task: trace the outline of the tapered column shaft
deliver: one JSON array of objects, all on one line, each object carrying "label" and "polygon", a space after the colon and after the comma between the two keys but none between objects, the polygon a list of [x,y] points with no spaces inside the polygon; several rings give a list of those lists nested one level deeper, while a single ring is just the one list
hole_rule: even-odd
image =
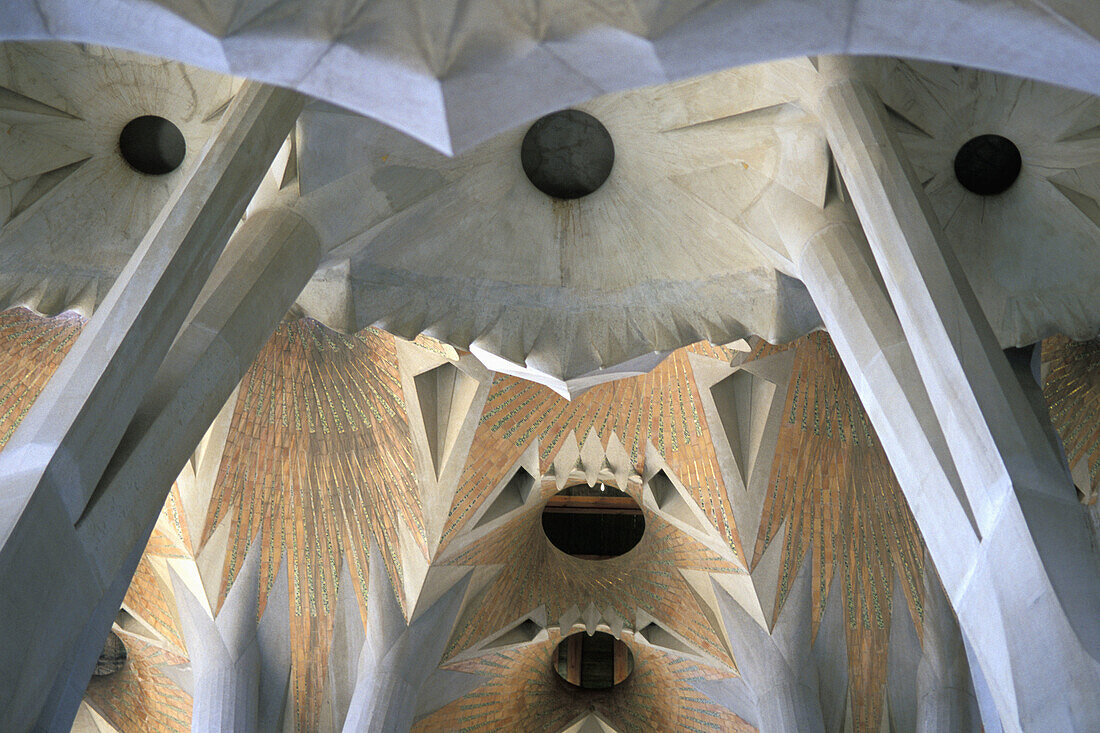
[{"label": "tapered column shaft", "polygon": [[[0,730],[27,730],[35,720],[52,727],[59,718],[43,709],[47,690],[78,686],[84,664],[70,657],[93,630],[88,626],[107,593],[120,585],[120,568],[145,537],[175,473],[160,482],[147,481],[176,460],[163,461],[164,453],[184,453],[174,469],[177,473],[202,431],[187,445],[196,422],[208,424],[234,385],[220,394],[205,389],[226,381],[211,362],[250,360],[254,353],[231,342],[241,333],[241,319],[227,306],[272,296],[259,288],[249,299],[225,276],[210,291],[187,332],[176,339],[244,209],[305,101],[299,94],[247,83],[225,114],[222,125],[170,201],[55,375],[0,455],[4,489],[0,494],[0,587],[13,590],[0,597]],[[111,517],[105,509],[120,493],[110,489],[131,459],[127,483],[140,486],[138,503],[116,502]],[[126,455],[160,419],[159,444],[149,446],[139,460]],[[183,417],[167,417],[159,410],[175,400],[196,406]],[[166,363],[191,370],[182,382],[161,368]],[[269,332],[296,295],[296,289],[280,312],[258,327]],[[304,284],[315,259],[301,276]],[[165,357],[175,341],[174,356]],[[180,390],[192,392],[182,400]]]},{"label": "tapered column shaft", "polygon": [[[880,120],[873,121],[867,92],[847,87],[843,93],[832,91],[822,104],[844,119],[826,123],[843,172],[872,238],[870,251],[857,228],[834,226],[815,235],[800,255],[798,267],[882,441],[937,566],[962,627],[974,648],[1006,729],[1089,730],[1100,726],[1100,704],[1090,691],[1100,687],[1096,650],[1100,575],[1068,477],[976,304],[964,279],[947,276],[954,259],[944,251],[939,273],[894,267],[890,258],[917,260],[906,237],[912,220],[925,249],[943,243],[930,235],[937,227],[908,180]],[[955,306],[947,316],[945,302]]]}]

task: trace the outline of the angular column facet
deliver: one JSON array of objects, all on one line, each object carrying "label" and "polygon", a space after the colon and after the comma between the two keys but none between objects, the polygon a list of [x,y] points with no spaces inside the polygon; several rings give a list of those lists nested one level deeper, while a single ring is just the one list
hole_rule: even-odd
[{"label": "angular column facet", "polygon": [[970,670],[963,639],[949,601],[932,569],[931,558],[925,558],[922,653],[917,672],[917,713],[916,730],[920,733],[937,733],[941,731],[980,731],[982,727],[978,705],[970,678]]},{"label": "angular column facet", "polygon": [[[825,727],[817,679],[817,670],[812,657],[813,642],[811,630],[811,574],[805,565],[798,573],[775,627],[770,633],[759,625],[726,591],[714,584],[722,616],[741,677],[715,682],[698,681],[693,684],[710,697],[753,723],[763,733],[794,733],[824,731]],[[809,555],[803,563],[809,565]]]},{"label": "angular column facet", "polygon": [[[65,719],[71,720],[96,658],[85,653],[83,639],[105,637],[130,580],[133,564],[127,560],[145,544],[169,488],[201,436],[316,266],[320,242],[305,221],[286,210],[250,216],[234,237],[187,324],[147,387],[127,429],[103,462],[110,462],[87,493],[92,497],[75,527],[57,493],[45,485],[34,492],[0,551],[0,584],[21,590],[0,597],[0,615],[8,622],[0,632],[0,697],[0,728],[21,731],[35,719],[48,730],[65,730]],[[36,638],[33,664],[17,664],[25,655],[27,638]],[[35,406],[51,407],[40,400]]]},{"label": "angular column facet", "polygon": [[[883,106],[865,86],[844,78],[826,81],[815,103],[839,167],[868,236],[876,268],[869,267],[858,237],[811,243],[802,254],[802,274],[891,459],[1007,729],[1094,730],[1100,728],[1100,613],[1100,566],[1061,456],[1045,435],[1041,417],[1025,396],[933,215],[928,201],[884,120]],[[944,502],[937,507],[926,506],[933,496]],[[877,291],[880,273],[887,292]]]},{"label": "angular column facet", "polygon": [[378,549],[372,545],[369,563],[370,587],[366,637],[359,658],[354,690],[342,730],[346,733],[403,732],[411,728],[417,713],[419,697],[427,681],[437,669],[463,602],[470,575],[460,579],[408,625],[395,599]]}]

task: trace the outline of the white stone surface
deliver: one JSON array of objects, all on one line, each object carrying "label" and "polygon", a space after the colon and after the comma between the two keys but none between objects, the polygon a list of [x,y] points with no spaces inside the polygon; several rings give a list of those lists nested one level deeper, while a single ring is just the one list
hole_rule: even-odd
[{"label": "white stone surface", "polygon": [[[384,125],[323,102],[312,103],[277,157],[256,205],[291,204],[310,220],[323,239],[326,257],[298,303],[302,312],[349,333],[374,323],[409,338],[422,331],[472,352],[492,369],[541,382],[568,396],[595,384],[648,370],[672,349],[701,338],[723,342],[752,332],[782,342],[820,324],[776,229],[813,228],[829,190],[831,161],[824,133],[811,113],[816,70],[806,59],[737,68],[686,81],[607,95],[578,104],[608,123],[619,154],[609,182],[585,199],[555,202],[534,189],[521,171],[517,150],[526,126],[510,128],[452,159]],[[1094,129],[1099,103],[1088,95],[999,75],[926,63],[867,58],[854,64],[854,73],[883,95],[893,112],[889,121],[928,189],[930,201],[1001,345],[1017,345],[1057,332],[1083,337],[1100,331],[1100,300],[1092,296],[1092,282],[1100,277],[1100,132]],[[18,180],[7,187],[14,204],[82,153],[77,143],[95,130],[93,155],[0,232],[0,298],[51,312],[68,307],[90,312],[132,248],[158,183],[129,171],[113,147],[119,120],[148,105],[180,120],[190,142],[213,122],[195,122],[234,82],[227,77],[121,52],[9,43],[7,81],[20,96],[0,101],[34,145],[5,149]],[[1019,142],[1026,162],[1021,180],[1006,195],[988,200],[965,193],[954,179],[950,164],[960,143],[980,131],[1001,131]],[[118,75],[117,67],[129,70],[123,103],[108,105],[84,88]],[[66,79],[63,96],[30,70],[40,67]],[[58,117],[61,109],[77,109],[70,98],[84,100],[88,121]],[[102,185],[87,186],[89,165]],[[755,199],[753,215],[739,215]]]},{"label": "white stone surface", "polygon": [[425,688],[441,658],[462,605],[469,580],[469,573],[462,577],[412,623],[407,623],[391,592],[384,564],[378,559],[379,551],[372,546],[370,554],[370,574],[372,591],[369,596],[366,635],[359,657],[355,686],[342,730],[347,733],[400,732],[409,730],[417,714],[419,698],[431,703],[433,690]]},{"label": "white stone surface", "polygon": [[960,630],[949,600],[933,570],[930,558],[926,558],[926,567],[923,600],[924,615],[923,619],[922,652],[917,671],[917,697],[915,729],[923,733],[934,733],[938,731],[977,731],[982,729],[978,704],[972,685],[970,667]]},{"label": "white stone surface", "polygon": [[726,626],[740,673],[740,679],[709,683],[696,682],[695,686],[754,725],[763,733],[794,733],[826,730],[819,698],[817,674],[812,660],[811,615],[811,586],[810,557],[808,553],[795,579],[774,630],[762,629],[743,607],[722,589],[716,589],[722,619]]},{"label": "white stone surface", "polygon": [[[37,44],[10,43],[0,45],[0,309],[21,305],[49,316],[69,309],[90,317],[147,232],[160,210],[185,178],[210,138],[219,128],[221,114],[239,87],[239,81],[221,74],[124,51],[62,43]],[[134,171],[119,154],[119,134],[128,121],[143,114],[165,117],[180,129],[188,150],[179,170],[154,177]]]},{"label": "white stone surface", "polygon": [[[123,447],[98,456],[103,465],[113,458],[104,478],[85,474],[86,484],[66,485],[67,489],[99,490],[76,526],[54,485],[38,486],[24,506],[5,504],[3,517],[12,527],[0,549],[0,569],[5,587],[21,587],[21,593],[3,594],[7,638],[0,648],[13,659],[24,657],[25,638],[48,638],[33,631],[48,626],[51,643],[39,642],[33,666],[6,662],[18,679],[5,683],[4,726],[18,730],[34,719],[54,676],[80,645],[85,622],[102,605],[110,606],[108,618],[114,618],[136,561],[125,559],[143,546],[170,483],[266,336],[297,292],[294,275],[286,269],[298,265],[298,287],[316,262],[317,249],[293,238],[263,237],[264,247],[249,246],[256,242],[245,235],[215,271],[210,289],[168,358],[175,368],[157,376],[126,435],[114,437]],[[29,579],[48,572],[66,581],[44,584]],[[257,226],[244,229],[258,235],[272,219],[256,216]],[[3,452],[10,466],[18,466],[19,453]],[[37,402],[44,409],[56,407],[56,402]],[[284,231],[299,234],[293,226]],[[290,244],[292,252],[279,251]],[[111,436],[97,434],[101,441]]]},{"label": "white stone surface", "polygon": [[[842,63],[836,77],[826,80],[818,103],[836,158],[868,234],[873,254],[897,315],[890,312],[884,293],[875,296],[873,279],[853,269],[839,279],[808,270],[819,306],[893,463],[988,683],[1006,730],[1027,729],[1040,725],[1084,731],[1100,725],[1100,709],[1092,692],[1100,685],[1100,616],[1100,565],[1066,471],[1002,352],[940,230],[923,191],[884,123],[885,110],[866,87],[845,79]],[[957,470],[958,483],[932,515],[921,506],[931,487],[919,487],[900,457],[924,442],[944,464],[943,479]],[[911,350],[915,370],[904,353],[890,374],[872,378],[856,351],[875,346],[866,333],[868,312],[877,311],[873,328],[896,343],[904,339],[903,351]],[[929,402],[938,430],[926,414],[918,418],[923,433],[904,446],[889,446],[908,419],[908,410],[923,411]],[[887,382],[908,383],[914,398],[902,404],[881,402]],[[870,287],[865,298],[853,298],[833,311],[825,299],[840,301],[856,287]],[[941,429],[952,465],[934,445]],[[854,238],[847,246],[858,260],[860,246]],[[917,395],[916,380],[927,390],[927,403]]]},{"label": "white stone surface", "polygon": [[[825,141],[812,117],[784,106],[779,127],[771,116],[741,119],[741,113],[789,101],[799,91],[771,70],[751,67],[681,83],[609,95],[578,106],[607,126],[617,151],[610,177],[598,190],[578,200],[553,199],[532,186],[521,168],[519,150],[527,126],[515,127],[452,159],[370,120],[317,104],[305,110],[297,139],[300,198],[293,206],[321,233],[326,251],[315,288],[300,303],[304,312],[338,328],[357,329],[374,324],[409,340],[422,332],[476,354],[488,368],[541,382],[569,396],[603,381],[648,371],[671,350],[702,339],[724,344],[753,333],[782,342],[819,325],[804,290],[793,280],[780,278],[735,224],[707,200],[725,196],[726,183],[706,174],[716,166],[749,164],[812,200],[821,199],[828,169]],[[787,64],[811,69],[806,61]]]},{"label": "white stone surface", "polygon": [[1100,93],[1100,65],[1095,63],[1100,12],[1091,0],[960,2],[953,0],[866,3],[823,0],[757,2],[680,0],[591,4],[582,0],[563,0],[550,6],[519,4],[506,0],[481,0],[467,3],[391,0],[363,5],[353,0],[320,0],[303,4],[281,0],[236,0],[214,4],[195,0],[13,0],[0,5],[0,37],[10,39],[68,39],[141,50],[217,70],[294,88],[375,118],[446,151],[457,151],[541,114],[617,89],[658,83],[763,60],[823,53],[846,53],[924,58],[995,69]]}]

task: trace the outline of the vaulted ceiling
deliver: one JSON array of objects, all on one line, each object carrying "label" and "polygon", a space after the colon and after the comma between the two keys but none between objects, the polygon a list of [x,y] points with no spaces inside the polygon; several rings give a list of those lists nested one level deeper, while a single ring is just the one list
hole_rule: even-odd
[{"label": "vaulted ceiling", "polygon": [[[816,663],[847,675],[832,705],[848,709],[856,729],[876,729],[885,715],[904,716],[910,704],[894,678],[918,662],[929,570],[918,531],[828,336],[819,332],[786,346],[697,344],[677,351],[647,375],[614,381],[568,401],[544,386],[486,370],[469,355],[425,338],[411,343],[374,329],[345,337],[309,320],[288,320],[276,330],[169,496],[115,624],[133,660],[125,672],[92,680],[85,713],[121,730],[186,730],[190,706],[184,607],[194,601],[216,614],[251,551],[261,616],[281,612],[288,629],[289,696],[285,716],[300,731],[339,725],[354,677],[355,642],[384,602],[410,620],[455,586],[464,598],[435,665],[416,730],[498,730],[505,725],[561,731],[594,713],[611,728],[751,729],[752,713],[711,692],[726,684],[752,684],[753,665],[739,660],[749,641],[727,622],[724,598],[733,598],[765,633],[788,618],[805,618]],[[537,522],[546,500],[568,482],[600,480],[619,484],[642,505],[647,528],[641,544],[618,559],[575,559],[551,547]],[[3,386],[0,435],[8,436],[82,327],[78,316],[43,317],[18,308],[0,314]],[[1081,495],[1095,491],[1097,348],[1059,338],[1046,344],[1047,396],[1076,474],[1088,478]],[[550,672],[550,658],[560,637],[578,627],[607,630],[631,643],[637,668],[627,684],[597,697],[566,691]],[[513,494],[519,475],[531,490]]]},{"label": "vaulted ceiling", "polygon": [[[127,668],[91,682],[77,723],[89,730],[188,730],[200,642],[223,614],[255,621],[269,659],[261,678],[260,723],[300,731],[340,729],[372,662],[413,648],[421,674],[414,730],[752,730],[770,659],[814,670],[827,726],[871,730],[915,720],[917,666],[936,651],[924,642],[944,593],[890,464],[786,249],[788,228],[818,227],[848,206],[848,193],[809,103],[821,73],[810,52],[885,53],[852,61],[852,73],[875,91],[1002,348],[1042,342],[1043,392],[1082,502],[1095,505],[1100,478],[1100,257],[1100,97],[1100,67],[1086,62],[1100,32],[1100,15],[1065,3],[1020,3],[1017,15],[924,0],[922,9],[836,12],[824,1],[775,18],[750,3],[621,3],[602,11],[581,3],[468,3],[450,13],[422,4],[243,0],[217,8],[185,0],[108,0],[97,15],[64,0],[32,12],[29,0],[0,7],[0,62],[0,449],[7,441],[210,138],[246,76],[313,93],[247,212],[284,205],[314,226],[323,249],[317,271],[249,368],[170,491],[114,627],[130,654]],[[614,172],[597,192],[569,202],[544,196],[525,177],[518,150],[531,118],[569,104],[604,124],[615,144]],[[562,554],[542,533],[540,516],[549,499],[568,484],[615,484],[639,504],[647,528],[636,548],[599,562]],[[550,667],[559,640],[576,630],[611,632],[633,648],[635,673],[615,690],[587,695],[563,686]],[[1009,137],[1023,156],[1018,184],[995,199],[968,195],[952,167],[959,147],[980,132]],[[185,164],[163,177],[140,176],[118,154],[119,129],[145,113],[169,118],[186,140]],[[1059,41],[1057,64],[1036,49],[1043,37]],[[435,629],[420,647],[407,640],[418,623]],[[1012,46],[1024,26],[1048,35]],[[989,71],[894,56],[969,63]],[[596,64],[611,48],[621,64]]]}]

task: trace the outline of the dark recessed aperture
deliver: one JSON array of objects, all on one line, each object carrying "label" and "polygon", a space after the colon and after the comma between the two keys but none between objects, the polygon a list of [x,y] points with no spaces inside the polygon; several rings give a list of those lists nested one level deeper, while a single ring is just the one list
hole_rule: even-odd
[{"label": "dark recessed aperture", "polygon": [[985,196],[1001,194],[1011,187],[1021,173],[1022,161],[1020,151],[1012,141],[1002,136],[993,134],[983,134],[968,141],[959,150],[954,161],[954,168],[957,179],[962,186],[973,193]]},{"label": "dark recessed aperture", "polygon": [[534,186],[549,196],[561,199],[576,199],[595,192],[606,180],[612,171],[615,154],[613,142],[609,133],[602,123],[591,115],[578,110],[568,109],[549,114],[536,121],[526,133],[521,145],[521,162],[526,175]]},{"label": "dark recessed aperture", "polygon": [[108,635],[103,650],[98,658],[93,672],[93,676],[105,676],[113,674],[119,671],[125,666],[128,654],[125,645],[119,636],[112,631]]},{"label": "dark recessed aperture", "polygon": [[125,161],[136,171],[150,175],[164,175],[177,169],[183,162],[186,152],[186,145],[183,135],[177,126],[165,118],[152,115],[145,115],[134,119],[125,125],[119,137],[120,152]]},{"label": "dark recessed aperture", "polygon": [[644,535],[645,521],[641,508],[631,496],[610,485],[599,483],[593,486],[582,484],[568,487],[550,498],[543,511],[542,524],[546,536],[555,547],[568,554],[586,559],[601,560],[622,555],[637,545]]},{"label": "dark recessed aperture", "polygon": [[554,658],[554,667],[559,676],[569,684],[583,689],[606,690],[625,681],[633,669],[633,657],[629,647],[623,642],[604,632],[597,632],[590,636],[583,631],[564,638],[558,646]]}]

